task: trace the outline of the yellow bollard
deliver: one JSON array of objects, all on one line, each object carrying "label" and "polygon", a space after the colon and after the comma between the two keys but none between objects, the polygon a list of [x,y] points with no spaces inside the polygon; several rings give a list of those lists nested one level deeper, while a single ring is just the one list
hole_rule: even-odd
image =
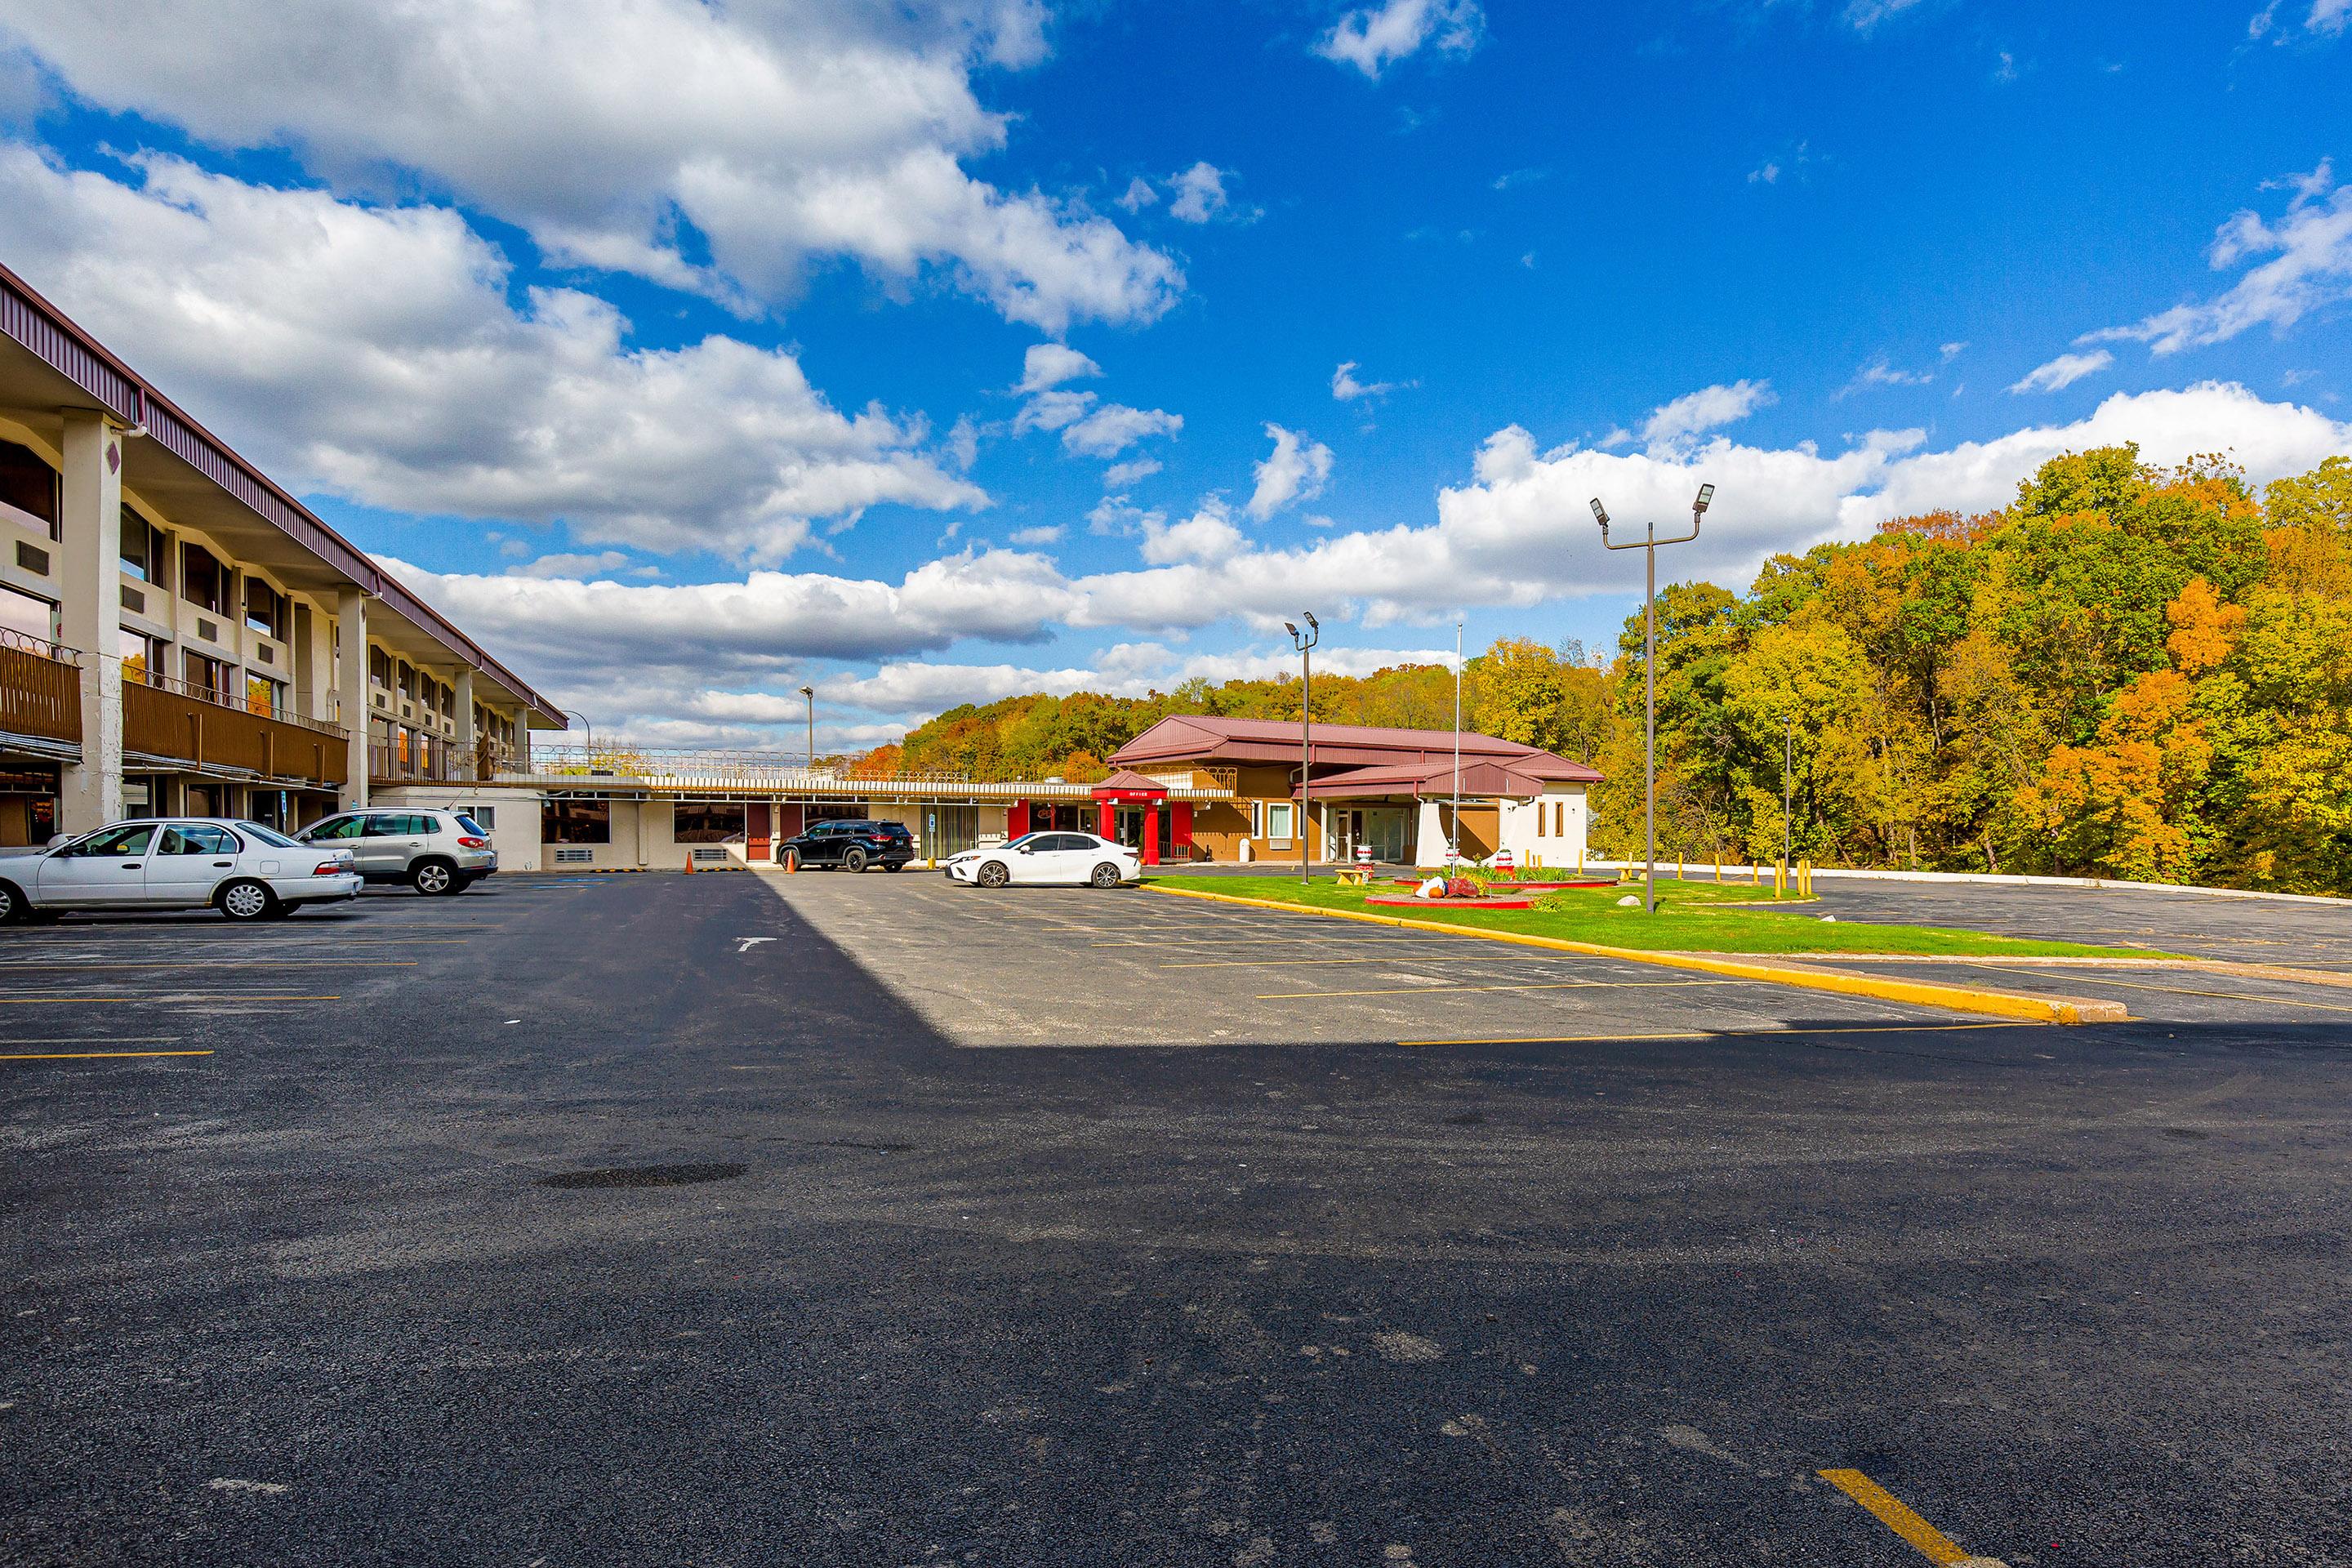
[{"label": "yellow bollard", "polygon": [[1715,882],[1719,886],[1723,881],[1723,864],[1718,852],[1714,859]]}]

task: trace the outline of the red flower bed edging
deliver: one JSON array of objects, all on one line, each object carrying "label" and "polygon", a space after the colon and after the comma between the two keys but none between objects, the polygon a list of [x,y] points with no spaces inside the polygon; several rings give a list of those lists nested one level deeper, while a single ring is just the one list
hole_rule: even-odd
[{"label": "red flower bed edging", "polygon": [[1376,896],[1366,899],[1366,904],[1391,907],[1427,909],[1448,908],[1468,908],[1496,910],[1522,910],[1535,907],[1533,899],[1423,899],[1412,897]]}]

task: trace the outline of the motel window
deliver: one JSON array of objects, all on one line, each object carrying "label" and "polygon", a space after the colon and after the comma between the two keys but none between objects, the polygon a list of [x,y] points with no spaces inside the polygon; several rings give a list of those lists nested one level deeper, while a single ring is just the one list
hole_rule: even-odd
[{"label": "motel window", "polygon": [[151,672],[163,668],[160,644],[144,635],[128,628],[118,628],[118,653],[123,680],[138,684],[148,684]]},{"label": "motel window", "polygon": [[388,655],[382,649],[372,646],[368,651],[369,678],[373,684],[379,687],[388,687],[391,683],[391,661]]},{"label": "motel window", "polygon": [[413,667],[403,661],[398,667],[397,688],[399,695],[404,700],[414,700],[415,688],[415,672]]},{"label": "motel window", "polygon": [[17,634],[44,642],[55,642],[57,634],[52,607],[47,601],[5,587],[0,587],[0,630]]},{"label": "motel window", "polygon": [[719,844],[743,836],[746,830],[745,807],[740,803],[681,802],[676,805],[673,841],[681,844]]},{"label": "motel window", "polygon": [[280,711],[283,707],[283,689],[281,683],[248,671],[246,677],[246,705],[248,710],[257,714],[269,715]]},{"label": "motel window", "polygon": [[602,845],[610,843],[610,803],[599,800],[548,800],[542,804],[541,842],[552,845]]},{"label": "motel window", "polygon": [[58,479],[55,470],[31,450],[13,443],[0,442],[0,502],[36,520],[51,538],[58,538]]},{"label": "motel window", "polygon": [[120,568],[125,574],[143,581],[152,579],[162,565],[160,534],[141,516],[125,505],[120,513]]},{"label": "motel window", "polygon": [[204,547],[191,542],[183,545],[181,597],[203,609],[216,614],[226,613],[228,568]]},{"label": "motel window", "polygon": [[1265,837],[1264,810],[1264,802],[1253,800],[1248,803],[1249,836],[1254,838]]},{"label": "motel window", "polygon": [[1288,802],[1265,803],[1265,837],[1272,841],[1288,841],[1293,836],[1295,805]]},{"label": "motel window", "polygon": [[231,697],[231,667],[226,663],[188,650],[184,655],[184,672],[186,685],[193,694],[210,696],[226,703]]},{"label": "motel window", "polygon": [[246,626],[274,639],[281,639],[286,636],[287,600],[267,584],[257,579],[248,577],[246,587]]}]

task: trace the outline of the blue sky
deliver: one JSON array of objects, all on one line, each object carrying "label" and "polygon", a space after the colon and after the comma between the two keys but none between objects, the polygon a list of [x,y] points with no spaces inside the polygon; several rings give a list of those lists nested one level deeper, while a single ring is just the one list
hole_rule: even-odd
[{"label": "blue sky", "polygon": [[1583,499],[1672,521],[1701,478],[1720,487],[1706,539],[1672,567],[1740,585],[1761,558],[1930,507],[1988,508],[2052,451],[2131,437],[2159,459],[2227,449],[2260,479],[2351,448],[2352,204],[2330,160],[2352,157],[2352,4],[2011,5],[1963,0],[1627,5],[1420,0],[1125,3],[587,0],[562,6],[450,5],[426,27],[361,5],[131,5],[110,24],[26,0],[0,0],[0,257],[597,728],[676,744],[792,745],[803,680],[821,689],[829,747],[873,743],[945,705],[1030,689],[1133,690],[1287,665],[1284,615],[1317,609],[1339,668],[1450,647],[1457,610],[1475,647],[1502,634],[1608,640],[1639,566],[1599,551]]}]

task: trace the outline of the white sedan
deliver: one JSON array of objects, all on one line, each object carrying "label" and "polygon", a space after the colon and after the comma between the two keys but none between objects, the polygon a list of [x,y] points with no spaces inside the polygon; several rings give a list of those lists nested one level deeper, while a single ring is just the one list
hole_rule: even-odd
[{"label": "white sedan", "polygon": [[1087,885],[1107,889],[1140,881],[1140,865],[1136,849],[1090,834],[1073,832],[1037,832],[995,846],[962,852],[944,862],[943,872],[951,881],[993,889],[1017,884]]},{"label": "white sedan", "polygon": [[356,898],[363,885],[348,850],[303,845],[254,822],[215,818],[174,818],[126,821],[79,837],[63,838],[37,855],[0,858],[0,922],[47,917],[70,910],[139,910],[216,908],[231,920],[243,921],[281,917],[303,903]]}]

